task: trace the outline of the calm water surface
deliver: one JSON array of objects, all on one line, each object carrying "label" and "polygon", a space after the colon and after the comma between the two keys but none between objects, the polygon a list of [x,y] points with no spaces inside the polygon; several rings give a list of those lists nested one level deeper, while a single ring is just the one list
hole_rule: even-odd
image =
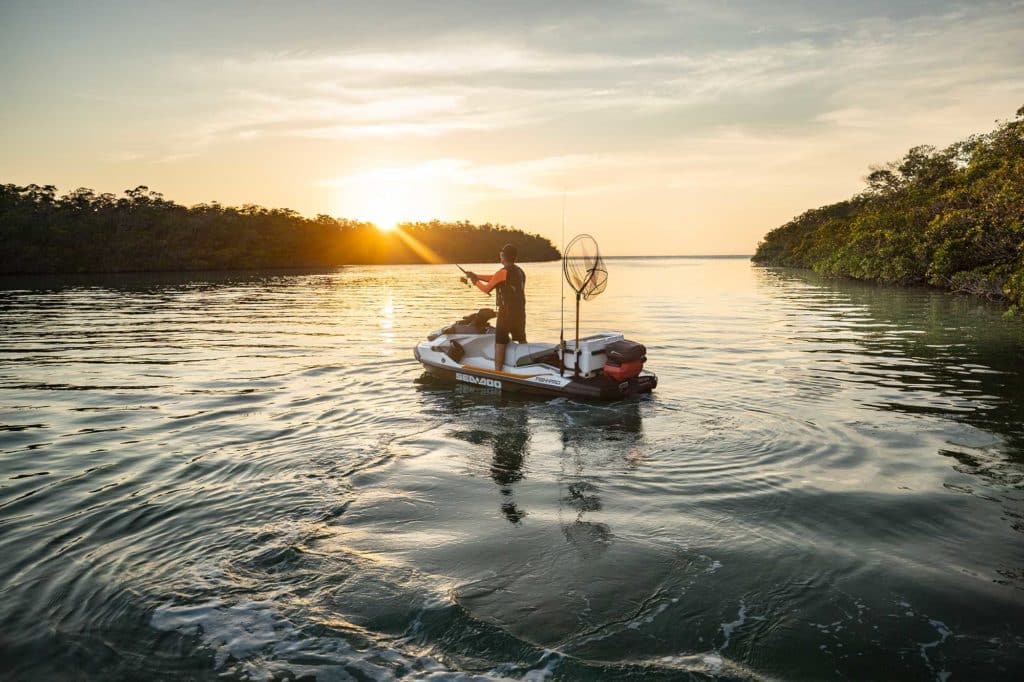
[{"label": "calm water surface", "polygon": [[[609,405],[508,398],[477,388],[432,385],[412,358],[411,347],[427,332],[487,302],[483,295],[460,286],[453,266],[351,267],[334,272],[148,276],[0,281],[0,678],[495,679],[1015,679],[1024,667],[1024,327],[983,304],[926,291],[878,288],[756,268],[741,259],[611,260],[609,290],[584,308],[584,331],[618,329],[649,346],[649,366],[662,380],[652,397]],[[531,341],[558,338],[559,265],[527,265]]]}]

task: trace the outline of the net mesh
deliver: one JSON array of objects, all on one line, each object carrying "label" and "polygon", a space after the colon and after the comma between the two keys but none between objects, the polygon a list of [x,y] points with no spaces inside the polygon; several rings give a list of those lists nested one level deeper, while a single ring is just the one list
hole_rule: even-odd
[{"label": "net mesh", "polygon": [[590,235],[582,234],[574,238],[566,248],[563,257],[563,272],[566,280],[573,289],[585,300],[595,297],[604,291],[607,285],[608,277],[607,269],[599,251],[597,243]]}]

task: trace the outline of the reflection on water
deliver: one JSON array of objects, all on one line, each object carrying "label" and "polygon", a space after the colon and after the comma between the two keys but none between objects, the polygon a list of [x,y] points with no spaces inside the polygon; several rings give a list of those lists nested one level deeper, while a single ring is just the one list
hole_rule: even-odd
[{"label": "reflection on water", "polygon": [[501,506],[502,512],[511,523],[519,523],[526,513],[517,507],[513,497],[513,485],[523,478],[522,470],[529,440],[526,416],[522,410],[501,410],[497,419],[497,431],[493,437],[492,444],[494,455],[490,469],[492,478],[499,487],[503,500]]},{"label": "reflection on water", "polygon": [[[559,432],[562,450],[561,459],[571,465],[572,473],[562,472],[561,478],[567,485],[567,492],[560,497],[565,508],[576,511],[575,519],[562,530],[572,542],[574,535],[589,529],[592,535],[610,539],[611,532],[605,524],[588,524],[584,518],[585,512],[601,510],[598,489],[586,477],[587,454],[606,450],[608,441],[616,443],[626,462],[635,465],[641,460],[638,445],[642,422],[638,400],[630,400],[611,405],[588,405],[584,408],[562,400],[546,401],[546,417]],[[537,399],[519,395],[500,396],[493,390],[460,385],[453,387],[435,384],[429,377],[425,377],[437,399],[448,402],[444,410],[456,417],[470,417],[461,410],[467,403],[449,399],[453,395],[463,395],[474,407],[490,403],[493,407],[492,420],[483,420],[473,430],[449,432],[449,436],[477,446],[488,444],[493,452],[489,472],[499,491],[499,509],[510,523],[519,524],[528,513],[515,499],[516,485],[523,480],[532,432],[538,427],[529,420],[530,408],[536,407]]]},{"label": "reflection on water", "polygon": [[[807,346],[803,352],[823,354],[828,359],[816,361],[823,370],[815,383],[863,383],[875,389],[864,405],[910,418],[922,417],[963,424],[967,429],[957,431],[936,454],[956,460],[955,471],[985,479],[986,494],[1010,503],[1003,506],[1004,519],[1016,530],[1023,528],[1016,493],[1024,483],[1024,340],[1019,322],[999,319],[997,307],[968,297],[957,297],[927,289],[898,290],[849,280],[827,280],[810,273],[780,269],[757,269],[758,283],[778,298],[793,298],[800,302],[800,315],[818,315],[825,321],[824,330],[803,331],[796,321],[788,323]],[[975,495],[975,485],[962,481],[944,483],[947,489]],[[997,573],[1018,577],[1018,570],[1003,567]]]},{"label": "reflection on water", "polygon": [[[523,469],[529,442],[529,432],[526,412],[519,406],[514,405],[496,411],[494,419],[493,431],[482,428],[466,432],[456,432],[451,435],[476,445],[489,444],[493,450],[493,457],[490,467],[490,476],[499,488],[501,502],[500,509],[507,519],[514,524],[518,524],[527,513],[517,506],[514,497],[514,485],[523,478]],[[465,390],[458,386],[458,390]]]},{"label": "reflection on water", "polygon": [[[610,288],[583,308],[583,331],[618,329],[645,344],[660,384],[654,395],[604,406],[506,396],[482,388],[436,384],[413,361],[410,348],[427,332],[480,306],[446,266],[356,267],[336,271],[7,279],[0,303],[0,674],[13,679],[76,678],[418,679],[449,675],[455,679],[658,679],[703,678],[1014,679],[1024,660],[1024,329],[988,305],[927,290],[896,290],[754,267],[742,259],[626,259],[610,261]],[[529,264],[531,337],[558,339],[559,264]]]},{"label": "reflection on water", "polygon": [[759,284],[781,297],[791,296],[794,288],[815,289],[815,301],[809,302],[806,292],[797,297],[805,314],[820,314],[828,331],[803,332],[798,338],[806,342],[826,344],[824,348],[810,347],[806,351],[829,353],[833,359],[849,359],[837,354],[836,347],[854,345],[865,358],[857,360],[859,380],[893,388],[897,399],[877,403],[879,408],[915,414],[930,414],[957,419],[1000,433],[1012,441],[1011,454],[1024,454],[1024,371],[1024,343],[1019,322],[1001,320],[997,307],[968,297],[958,297],[926,289],[891,289],[848,280],[824,280],[810,272],[758,269]]}]

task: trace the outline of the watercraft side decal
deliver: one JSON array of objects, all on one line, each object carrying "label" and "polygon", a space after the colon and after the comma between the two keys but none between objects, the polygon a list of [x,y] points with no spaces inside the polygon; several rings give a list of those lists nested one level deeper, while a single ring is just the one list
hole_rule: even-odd
[{"label": "watercraft side decal", "polygon": [[501,390],[502,388],[502,382],[494,379],[490,379],[456,372],[455,375],[457,381],[459,381],[476,385]]},{"label": "watercraft side decal", "polygon": [[561,388],[570,382],[563,378],[559,378],[544,376],[535,376],[533,377],[525,377],[523,378],[534,382],[555,386]]}]

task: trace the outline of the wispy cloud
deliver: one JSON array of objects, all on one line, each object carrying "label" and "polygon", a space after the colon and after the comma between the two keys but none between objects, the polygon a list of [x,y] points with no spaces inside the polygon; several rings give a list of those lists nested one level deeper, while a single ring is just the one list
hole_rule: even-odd
[{"label": "wispy cloud", "polygon": [[[1024,87],[1019,65],[1024,59],[1019,35],[1024,34],[1024,17],[1011,6],[1010,11],[970,10],[905,20],[866,18],[850,24],[809,23],[796,39],[723,50],[654,47],[649,54],[612,45],[607,52],[569,51],[511,43],[487,34],[466,45],[426,45],[403,51],[371,51],[328,53],[279,53],[208,60],[189,58],[179,65],[199,83],[222,88],[219,106],[187,131],[194,144],[268,136],[355,140],[365,138],[439,137],[455,133],[501,131],[584,117],[621,128],[631,122],[637,141],[714,125],[710,110],[719,108],[725,124],[764,127],[763,110],[772,108],[774,127],[819,126],[865,128],[919,108],[940,107],[968,90],[1002,87],[1013,94]],[[646,130],[645,119],[673,115],[677,118]]]},{"label": "wispy cloud", "polygon": [[[425,192],[445,188],[466,198],[480,199],[497,197],[531,199],[567,195],[580,197],[630,192],[638,189],[717,188],[730,183],[739,187],[749,181],[748,176],[737,174],[736,169],[753,158],[761,159],[759,169],[768,175],[777,169],[803,164],[807,166],[802,181],[815,184],[822,164],[828,161],[831,151],[819,145],[796,145],[785,135],[754,135],[738,129],[724,129],[712,135],[682,136],[667,140],[662,149],[647,152],[572,154],[541,156],[506,162],[479,162],[464,158],[443,157],[409,164],[378,166],[323,180],[320,184],[327,187],[349,190],[393,184],[412,187]],[[850,139],[847,146],[855,146],[856,140]],[[763,176],[756,182],[765,183]],[[786,181],[793,182],[791,174]]]},{"label": "wispy cloud", "polygon": [[565,187],[566,175],[575,169],[595,165],[597,156],[571,155],[538,158],[518,162],[483,164],[460,158],[439,158],[408,165],[376,167],[321,181],[324,186],[346,189],[380,185],[386,183],[420,186],[444,186],[455,189],[463,195],[487,195],[496,193],[522,197],[541,197],[562,192]]},{"label": "wispy cloud", "polygon": [[[312,57],[259,57],[248,61],[229,59],[196,71],[219,83],[222,79],[233,84],[222,95],[223,106],[190,131],[205,144],[219,138],[235,139],[240,131],[257,130],[265,134],[335,139],[370,137],[434,136],[456,132],[506,129],[580,115],[618,111],[620,116],[632,117],[665,112],[717,98],[730,92],[761,93],[790,86],[821,74],[819,67],[795,64],[816,53],[809,45],[798,44],[724,54],[631,56],[550,54],[506,48],[422,51],[399,54],[359,54]],[[473,76],[497,72],[507,75],[474,82]],[[547,79],[520,80],[525,76],[544,73]]]}]

